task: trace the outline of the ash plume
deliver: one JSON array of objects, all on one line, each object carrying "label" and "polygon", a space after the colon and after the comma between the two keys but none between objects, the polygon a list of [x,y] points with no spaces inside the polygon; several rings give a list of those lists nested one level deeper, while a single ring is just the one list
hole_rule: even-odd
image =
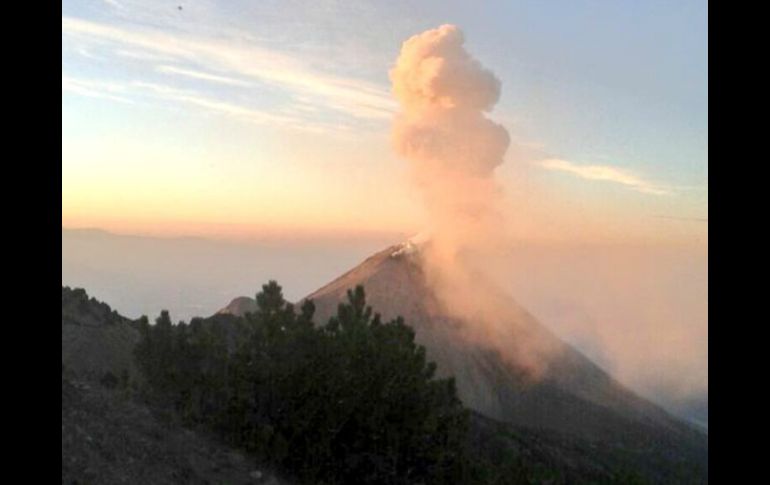
[{"label": "ash plume", "polygon": [[500,190],[494,178],[494,169],[501,164],[509,143],[509,135],[502,126],[486,118],[484,114],[496,104],[500,93],[500,82],[491,72],[483,68],[463,47],[464,36],[455,25],[444,25],[415,36],[404,42],[395,66],[390,72],[394,93],[401,107],[393,126],[393,144],[397,153],[410,161],[414,180],[421,193],[431,219],[432,241],[451,253],[464,247],[482,245],[486,242],[498,240],[502,226],[499,205]]},{"label": "ash plume", "polygon": [[[392,139],[395,152],[409,161],[414,184],[422,196],[429,218],[430,240],[422,252],[424,268],[428,282],[446,311],[464,321],[466,337],[494,346],[518,364],[539,374],[544,368],[545,356],[552,351],[545,339],[517,332],[515,322],[521,318],[489,283],[479,265],[473,265],[478,255],[486,257],[504,247],[506,231],[501,188],[493,173],[502,164],[511,139],[506,129],[485,116],[499,100],[501,82],[465,50],[463,33],[455,25],[443,25],[414,36],[404,42],[395,65],[390,72],[394,94],[401,108],[393,122]],[[501,348],[500,341],[514,347]]]}]

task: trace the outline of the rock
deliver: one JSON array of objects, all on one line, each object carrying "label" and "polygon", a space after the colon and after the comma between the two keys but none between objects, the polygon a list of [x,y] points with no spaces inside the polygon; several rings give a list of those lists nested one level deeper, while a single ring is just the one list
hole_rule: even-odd
[{"label": "rock", "polygon": [[262,478],[263,474],[259,470],[255,470],[251,472],[250,472],[249,476],[254,479],[256,480],[260,480]]}]

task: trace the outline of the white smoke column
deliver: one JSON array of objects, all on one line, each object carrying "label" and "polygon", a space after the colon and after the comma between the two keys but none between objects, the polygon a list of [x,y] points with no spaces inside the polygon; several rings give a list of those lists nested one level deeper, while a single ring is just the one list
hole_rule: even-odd
[{"label": "white smoke column", "polygon": [[410,161],[414,180],[423,197],[430,219],[430,243],[423,252],[427,277],[444,309],[468,323],[471,336],[487,343],[516,342],[518,349],[500,349],[520,360],[527,360],[530,367],[540,368],[539,348],[528,335],[515,334],[513,319],[520,319],[521,315],[511,315],[505,299],[500,298],[469,265],[468,254],[488,254],[502,246],[506,240],[500,188],[493,173],[502,162],[510,141],[507,130],[484,116],[498,102],[501,83],[463,48],[463,33],[455,25],[443,25],[414,36],[404,42],[395,66],[390,72],[394,94],[402,107],[393,124],[393,141],[396,152]]},{"label": "white smoke column", "polygon": [[415,36],[404,42],[396,64],[390,73],[394,93],[401,106],[401,112],[396,118],[393,129],[394,146],[397,153],[413,162],[413,173],[431,218],[433,242],[442,246],[449,256],[466,246],[489,243],[489,236],[498,236],[501,226],[497,209],[499,190],[493,176],[494,169],[501,164],[509,142],[508,133],[503,127],[487,119],[483,112],[491,110],[499,98],[500,83],[490,71],[485,69],[463,49],[463,33],[455,25],[444,25]]}]

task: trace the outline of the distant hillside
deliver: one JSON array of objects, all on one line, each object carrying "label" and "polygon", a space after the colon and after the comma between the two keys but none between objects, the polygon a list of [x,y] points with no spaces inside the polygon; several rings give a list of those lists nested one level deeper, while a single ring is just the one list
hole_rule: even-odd
[{"label": "distant hillside", "polygon": [[228,314],[238,316],[244,316],[248,313],[256,311],[257,307],[256,301],[252,298],[246,297],[237,297],[231,301],[228,305],[217,312],[219,314]]}]

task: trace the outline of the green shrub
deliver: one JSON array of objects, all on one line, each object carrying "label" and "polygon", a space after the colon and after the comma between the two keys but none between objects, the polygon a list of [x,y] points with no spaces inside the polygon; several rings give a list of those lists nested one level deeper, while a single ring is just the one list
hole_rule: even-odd
[{"label": "green shrub", "polygon": [[306,483],[455,483],[465,470],[464,445],[469,416],[458,399],[453,379],[435,379],[435,365],[426,361],[424,348],[415,344],[413,330],[400,318],[385,323],[367,306],[362,286],[348,292],[348,302],[339,306],[337,315],[321,327],[313,324],[314,305],[307,301],[298,312],[284,300],[280,286],[271,280],[257,296],[258,310],[242,319],[229,316],[172,325],[167,312],[162,312],[155,325],[140,323],[141,339],[135,351],[139,367],[151,388],[173,402],[178,412],[187,423],[204,424],[219,432],[226,441],[256,454],[264,461]]}]

